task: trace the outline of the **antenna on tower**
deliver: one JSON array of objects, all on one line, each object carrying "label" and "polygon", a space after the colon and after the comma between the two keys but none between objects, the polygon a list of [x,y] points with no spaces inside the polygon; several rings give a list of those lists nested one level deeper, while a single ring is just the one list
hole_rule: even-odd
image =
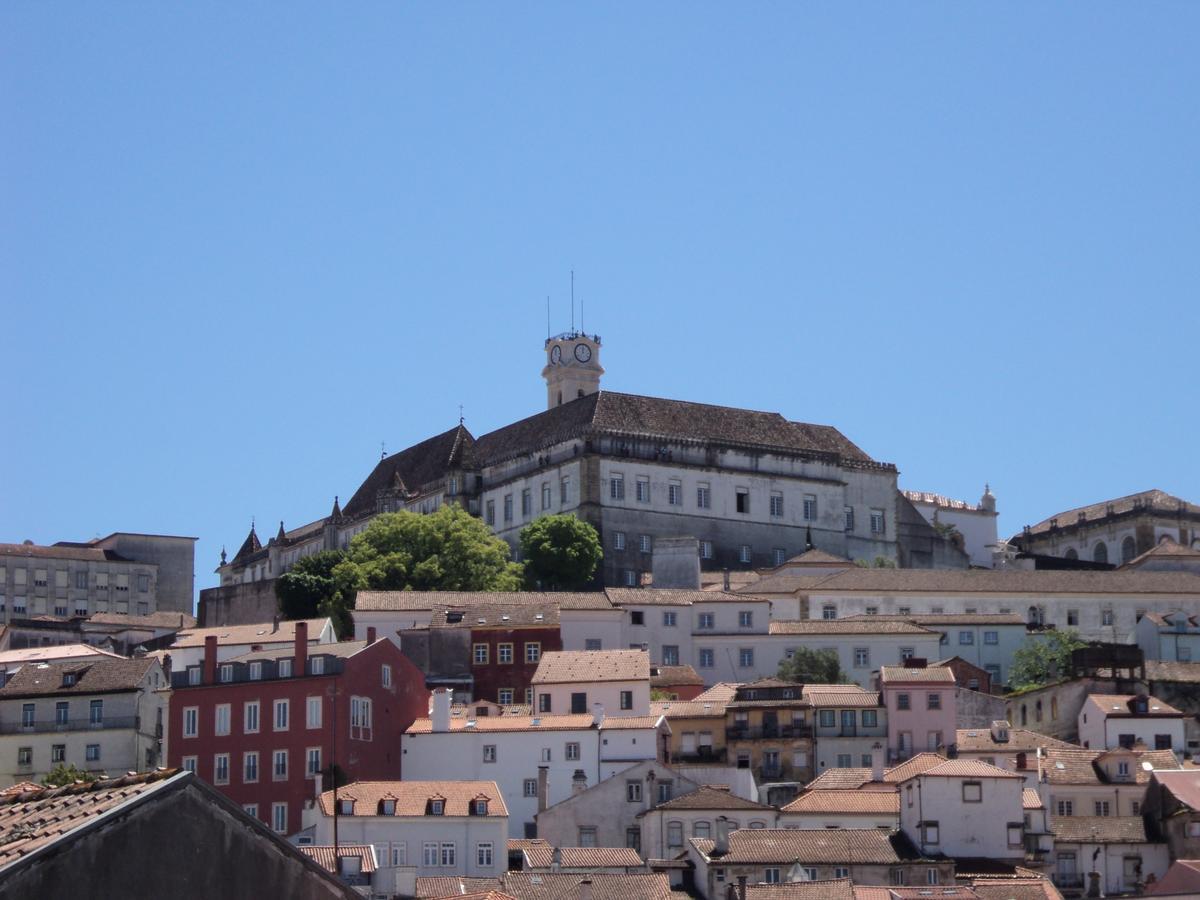
[{"label": "antenna on tower", "polygon": [[386,458],[386,449],[385,442],[381,441],[381,455],[380,460]]},{"label": "antenna on tower", "polygon": [[549,341],[551,337],[551,323],[550,300],[549,294],[547,295],[546,302],[547,328],[547,341]]},{"label": "antenna on tower", "polygon": [[571,330],[573,334],[575,330],[574,326],[575,324],[575,306],[574,283],[574,272],[572,268],[571,273]]}]

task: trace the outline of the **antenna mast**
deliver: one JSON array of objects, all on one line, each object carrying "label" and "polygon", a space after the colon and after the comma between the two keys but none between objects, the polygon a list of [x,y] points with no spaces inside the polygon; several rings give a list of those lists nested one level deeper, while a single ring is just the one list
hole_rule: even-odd
[{"label": "antenna mast", "polygon": [[551,336],[551,324],[550,301],[549,295],[547,295],[546,302],[547,328],[547,341],[549,341]]},{"label": "antenna mast", "polygon": [[571,330],[573,334],[575,330],[575,306],[574,283],[574,272],[572,268],[571,273]]}]

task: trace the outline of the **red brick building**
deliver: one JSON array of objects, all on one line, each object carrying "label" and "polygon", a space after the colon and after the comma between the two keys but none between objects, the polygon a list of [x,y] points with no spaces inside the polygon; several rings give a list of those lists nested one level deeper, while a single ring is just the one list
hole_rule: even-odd
[{"label": "red brick building", "polygon": [[390,640],[308,645],[306,627],[300,621],[291,650],[268,649],[217,662],[217,636],[207,637],[199,684],[191,684],[188,670],[173,672],[167,744],[168,765],[191,770],[282,835],[299,831],[303,803],[315,795],[315,774],[335,763],[352,781],[401,779],[400,736],[416,718],[427,716],[429,699],[422,674]]},{"label": "red brick building", "polygon": [[489,604],[485,606],[453,608],[435,613],[430,628],[468,629],[470,633],[468,644],[470,670],[473,680],[472,699],[490,701],[502,704],[532,704],[531,681],[544,652],[562,650],[558,605],[508,605]]}]

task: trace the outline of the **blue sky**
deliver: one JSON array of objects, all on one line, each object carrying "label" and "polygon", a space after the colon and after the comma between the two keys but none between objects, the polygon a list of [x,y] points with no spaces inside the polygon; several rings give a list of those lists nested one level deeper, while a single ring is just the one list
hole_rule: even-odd
[{"label": "blue sky", "polygon": [[608,389],[778,411],[796,420],[834,424],[876,458],[897,463],[903,485],[975,500],[991,481],[1005,534],[1067,507],[1156,487],[1200,501],[1196,459],[1200,256],[1200,7],[1195,4],[395,4],[37,4],[0,4],[0,290],[4,311],[5,440],[0,441],[0,541],[82,539],[120,529],[197,535],[197,586],[207,586],[222,543],[234,550],[256,515],[264,535],[314,519],[351,494],[379,457],[454,425],[460,402],[476,435],[540,410],[547,294],[558,331],[568,326],[571,269],[588,330],[601,333]]}]

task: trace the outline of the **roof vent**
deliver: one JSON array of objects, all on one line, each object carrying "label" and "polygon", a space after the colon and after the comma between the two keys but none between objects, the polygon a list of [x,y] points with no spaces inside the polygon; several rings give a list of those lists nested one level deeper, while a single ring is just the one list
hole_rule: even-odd
[{"label": "roof vent", "polygon": [[535,717],[531,719],[531,726],[537,727],[541,725],[541,717]]}]

